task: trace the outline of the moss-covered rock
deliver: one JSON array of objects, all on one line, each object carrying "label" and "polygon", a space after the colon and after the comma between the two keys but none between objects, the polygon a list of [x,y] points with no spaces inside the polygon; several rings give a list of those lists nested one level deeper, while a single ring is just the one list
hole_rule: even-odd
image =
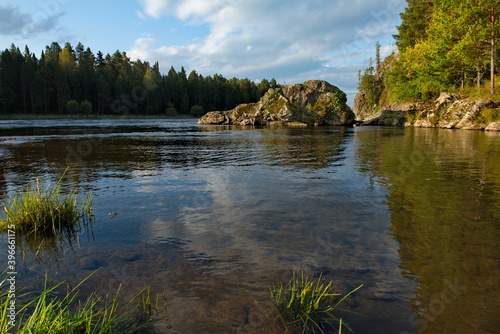
[{"label": "moss-covered rock", "polygon": [[310,80],[302,84],[290,85],[279,88],[271,88],[257,103],[241,105],[230,111],[208,113],[199,120],[199,124],[226,124],[249,125],[259,124],[266,125],[274,125],[278,124],[287,125],[305,124],[312,125],[352,125],[354,121],[354,112],[346,105],[347,99],[346,94],[336,87],[324,81],[318,80]]},{"label": "moss-covered rock", "polygon": [[396,103],[384,108],[372,118],[364,121],[363,125],[401,126],[414,127],[458,129],[475,129],[484,130],[490,123],[500,120],[500,102],[482,99],[475,100],[456,93],[443,92],[432,104],[416,103]]}]

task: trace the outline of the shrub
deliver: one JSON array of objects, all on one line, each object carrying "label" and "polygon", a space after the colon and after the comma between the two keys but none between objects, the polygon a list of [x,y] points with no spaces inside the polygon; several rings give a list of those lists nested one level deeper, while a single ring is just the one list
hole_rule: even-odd
[{"label": "shrub", "polygon": [[191,107],[190,114],[194,116],[199,117],[203,116],[204,112],[203,107],[199,105],[195,105]]},{"label": "shrub", "polygon": [[173,117],[178,115],[178,113],[175,108],[174,105],[175,104],[169,103],[168,104],[167,108],[165,112],[166,116]]},{"label": "shrub", "polygon": [[79,113],[80,111],[80,105],[77,101],[73,100],[71,100],[66,102],[66,108],[68,112],[68,113],[75,114]]},{"label": "shrub", "polygon": [[475,121],[477,123],[482,124],[480,123],[486,124],[490,124],[488,123],[500,121],[500,108],[495,108],[497,109],[491,108],[484,108],[481,112],[479,116]]},{"label": "shrub", "polygon": [[92,105],[90,101],[86,100],[80,103],[80,112],[85,114],[89,114],[92,113]]}]

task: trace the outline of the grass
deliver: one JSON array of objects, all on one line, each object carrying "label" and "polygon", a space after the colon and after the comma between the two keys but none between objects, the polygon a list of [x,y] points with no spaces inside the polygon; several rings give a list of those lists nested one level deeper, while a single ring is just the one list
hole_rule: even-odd
[{"label": "grass", "polygon": [[495,78],[495,94],[493,95],[490,94],[490,80],[486,79],[482,81],[481,87],[477,90],[477,85],[474,84],[465,86],[464,89],[459,89],[458,92],[469,97],[473,99],[487,99],[495,101],[500,101],[500,77],[497,75]]},{"label": "grass", "polygon": [[417,113],[409,111],[409,113],[408,111],[405,117],[406,121],[407,122],[411,124],[414,124],[417,119],[418,119],[419,115]]},{"label": "grass", "polygon": [[492,122],[495,122],[500,121],[500,108],[493,109],[491,108],[484,108],[479,116],[474,122],[476,123],[483,124],[488,124]]},{"label": "grass", "polygon": [[278,326],[287,333],[325,333],[326,330],[336,327],[340,334],[343,327],[350,329],[334,313],[340,304],[353,293],[362,287],[362,285],[343,296],[339,293],[335,292],[331,282],[325,285],[322,281],[321,275],[316,282],[302,272],[299,274],[294,273],[292,278],[285,286],[280,282],[276,285],[270,286],[271,300],[275,308],[276,322]]},{"label": "grass", "polygon": [[68,286],[65,294],[61,297],[57,296],[56,290],[62,286],[64,282],[52,287],[48,285],[49,281],[46,274],[43,291],[38,295],[31,293],[16,297],[15,304],[17,308],[15,327],[10,322],[8,309],[11,298],[4,289],[0,290],[0,312],[2,316],[0,320],[0,333],[7,333],[15,330],[17,334],[40,333],[73,333],[78,334],[117,333],[139,333],[159,321],[159,299],[157,294],[155,301],[151,299],[149,288],[145,288],[124,305],[119,296],[119,288],[117,293],[109,298],[100,297],[94,292],[87,298],[83,300],[78,299],[79,295],[79,289],[82,285],[94,272],[72,289]]},{"label": "grass", "polygon": [[78,197],[75,190],[71,190],[68,194],[63,195],[61,189],[61,178],[58,182],[50,186],[45,185],[42,180],[37,178],[35,183],[27,185],[13,197],[7,197],[6,203],[3,204],[6,217],[0,220],[0,232],[4,231],[8,228],[14,228],[19,233],[27,235],[55,235],[59,232],[63,233],[73,230],[74,226],[78,224],[88,225],[93,220],[92,207],[92,198],[90,193],[86,194],[82,201],[78,203]]}]

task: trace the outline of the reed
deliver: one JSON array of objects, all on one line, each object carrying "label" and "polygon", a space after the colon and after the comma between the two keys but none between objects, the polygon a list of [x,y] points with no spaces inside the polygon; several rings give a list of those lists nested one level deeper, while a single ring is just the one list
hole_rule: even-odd
[{"label": "reed", "polygon": [[9,226],[13,226],[19,233],[31,235],[44,234],[50,234],[54,235],[74,227],[78,223],[88,224],[93,220],[92,207],[92,198],[90,193],[87,193],[80,203],[75,189],[64,195],[61,190],[61,178],[58,182],[50,186],[45,185],[41,179],[37,178],[35,183],[29,184],[12,197],[7,196],[6,201],[2,203],[6,217],[0,220],[0,231],[6,230]]},{"label": "reed", "polygon": [[37,333],[71,333],[86,334],[109,333],[139,333],[148,328],[160,320],[159,315],[158,294],[155,299],[151,299],[149,286],[142,290],[126,304],[122,303],[119,296],[120,288],[115,295],[108,298],[100,297],[95,291],[83,301],[79,299],[79,288],[93,273],[71,290],[68,286],[66,293],[60,298],[56,292],[64,282],[52,287],[48,285],[49,280],[46,275],[43,291],[35,296],[34,292],[23,296],[21,306],[17,314],[17,326],[11,326],[5,316],[10,299],[7,294],[0,293],[0,312],[2,312],[2,320],[0,320],[0,333],[16,332],[20,334]]},{"label": "reed", "polygon": [[335,313],[341,303],[352,294],[363,286],[362,285],[343,296],[339,293],[335,292],[331,282],[324,284],[321,275],[316,282],[302,272],[299,274],[294,273],[292,278],[285,286],[280,282],[276,285],[270,286],[271,300],[274,307],[276,323],[281,329],[287,333],[324,333],[330,329],[335,328],[341,333],[343,327],[350,329]]}]

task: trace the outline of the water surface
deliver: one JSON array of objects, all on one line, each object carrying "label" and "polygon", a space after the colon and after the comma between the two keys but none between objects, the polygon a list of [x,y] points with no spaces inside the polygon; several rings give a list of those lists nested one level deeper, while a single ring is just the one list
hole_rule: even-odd
[{"label": "water surface", "polygon": [[[25,244],[26,256],[21,281],[33,283],[47,271],[57,279],[77,282],[95,270],[101,268],[89,281],[89,291],[99,287],[103,293],[113,293],[121,283],[125,296],[131,296],[146,285],[161,293],[166,285],[169,321],[158,324],[157,331],[168,333],[243,333],[266,332],[268,286],[280,280],[289,280],[292,271],[302,271],[336,281],[338,290],[345,293],[360,285],[365,284],[344,307],[359,314],[341,313],[355,333],[494,333],[500,325],[499,243],[500,233],[500,135],[492,133],[430,129],[357,127],[273,128],[199,126],[193,120],[37,120],[33,121],[0,121],[0,194],[12,194],[37,177],[54,181],[70,166],[62,181],[67,190],[75,186],[81,194],[92,191],[97,222],[91,233],[83,233],[69,245],[55,243],[45,246],[35,259],[36,246]],[[7,249],[6,236],[0,238],[0,248]]]}]

